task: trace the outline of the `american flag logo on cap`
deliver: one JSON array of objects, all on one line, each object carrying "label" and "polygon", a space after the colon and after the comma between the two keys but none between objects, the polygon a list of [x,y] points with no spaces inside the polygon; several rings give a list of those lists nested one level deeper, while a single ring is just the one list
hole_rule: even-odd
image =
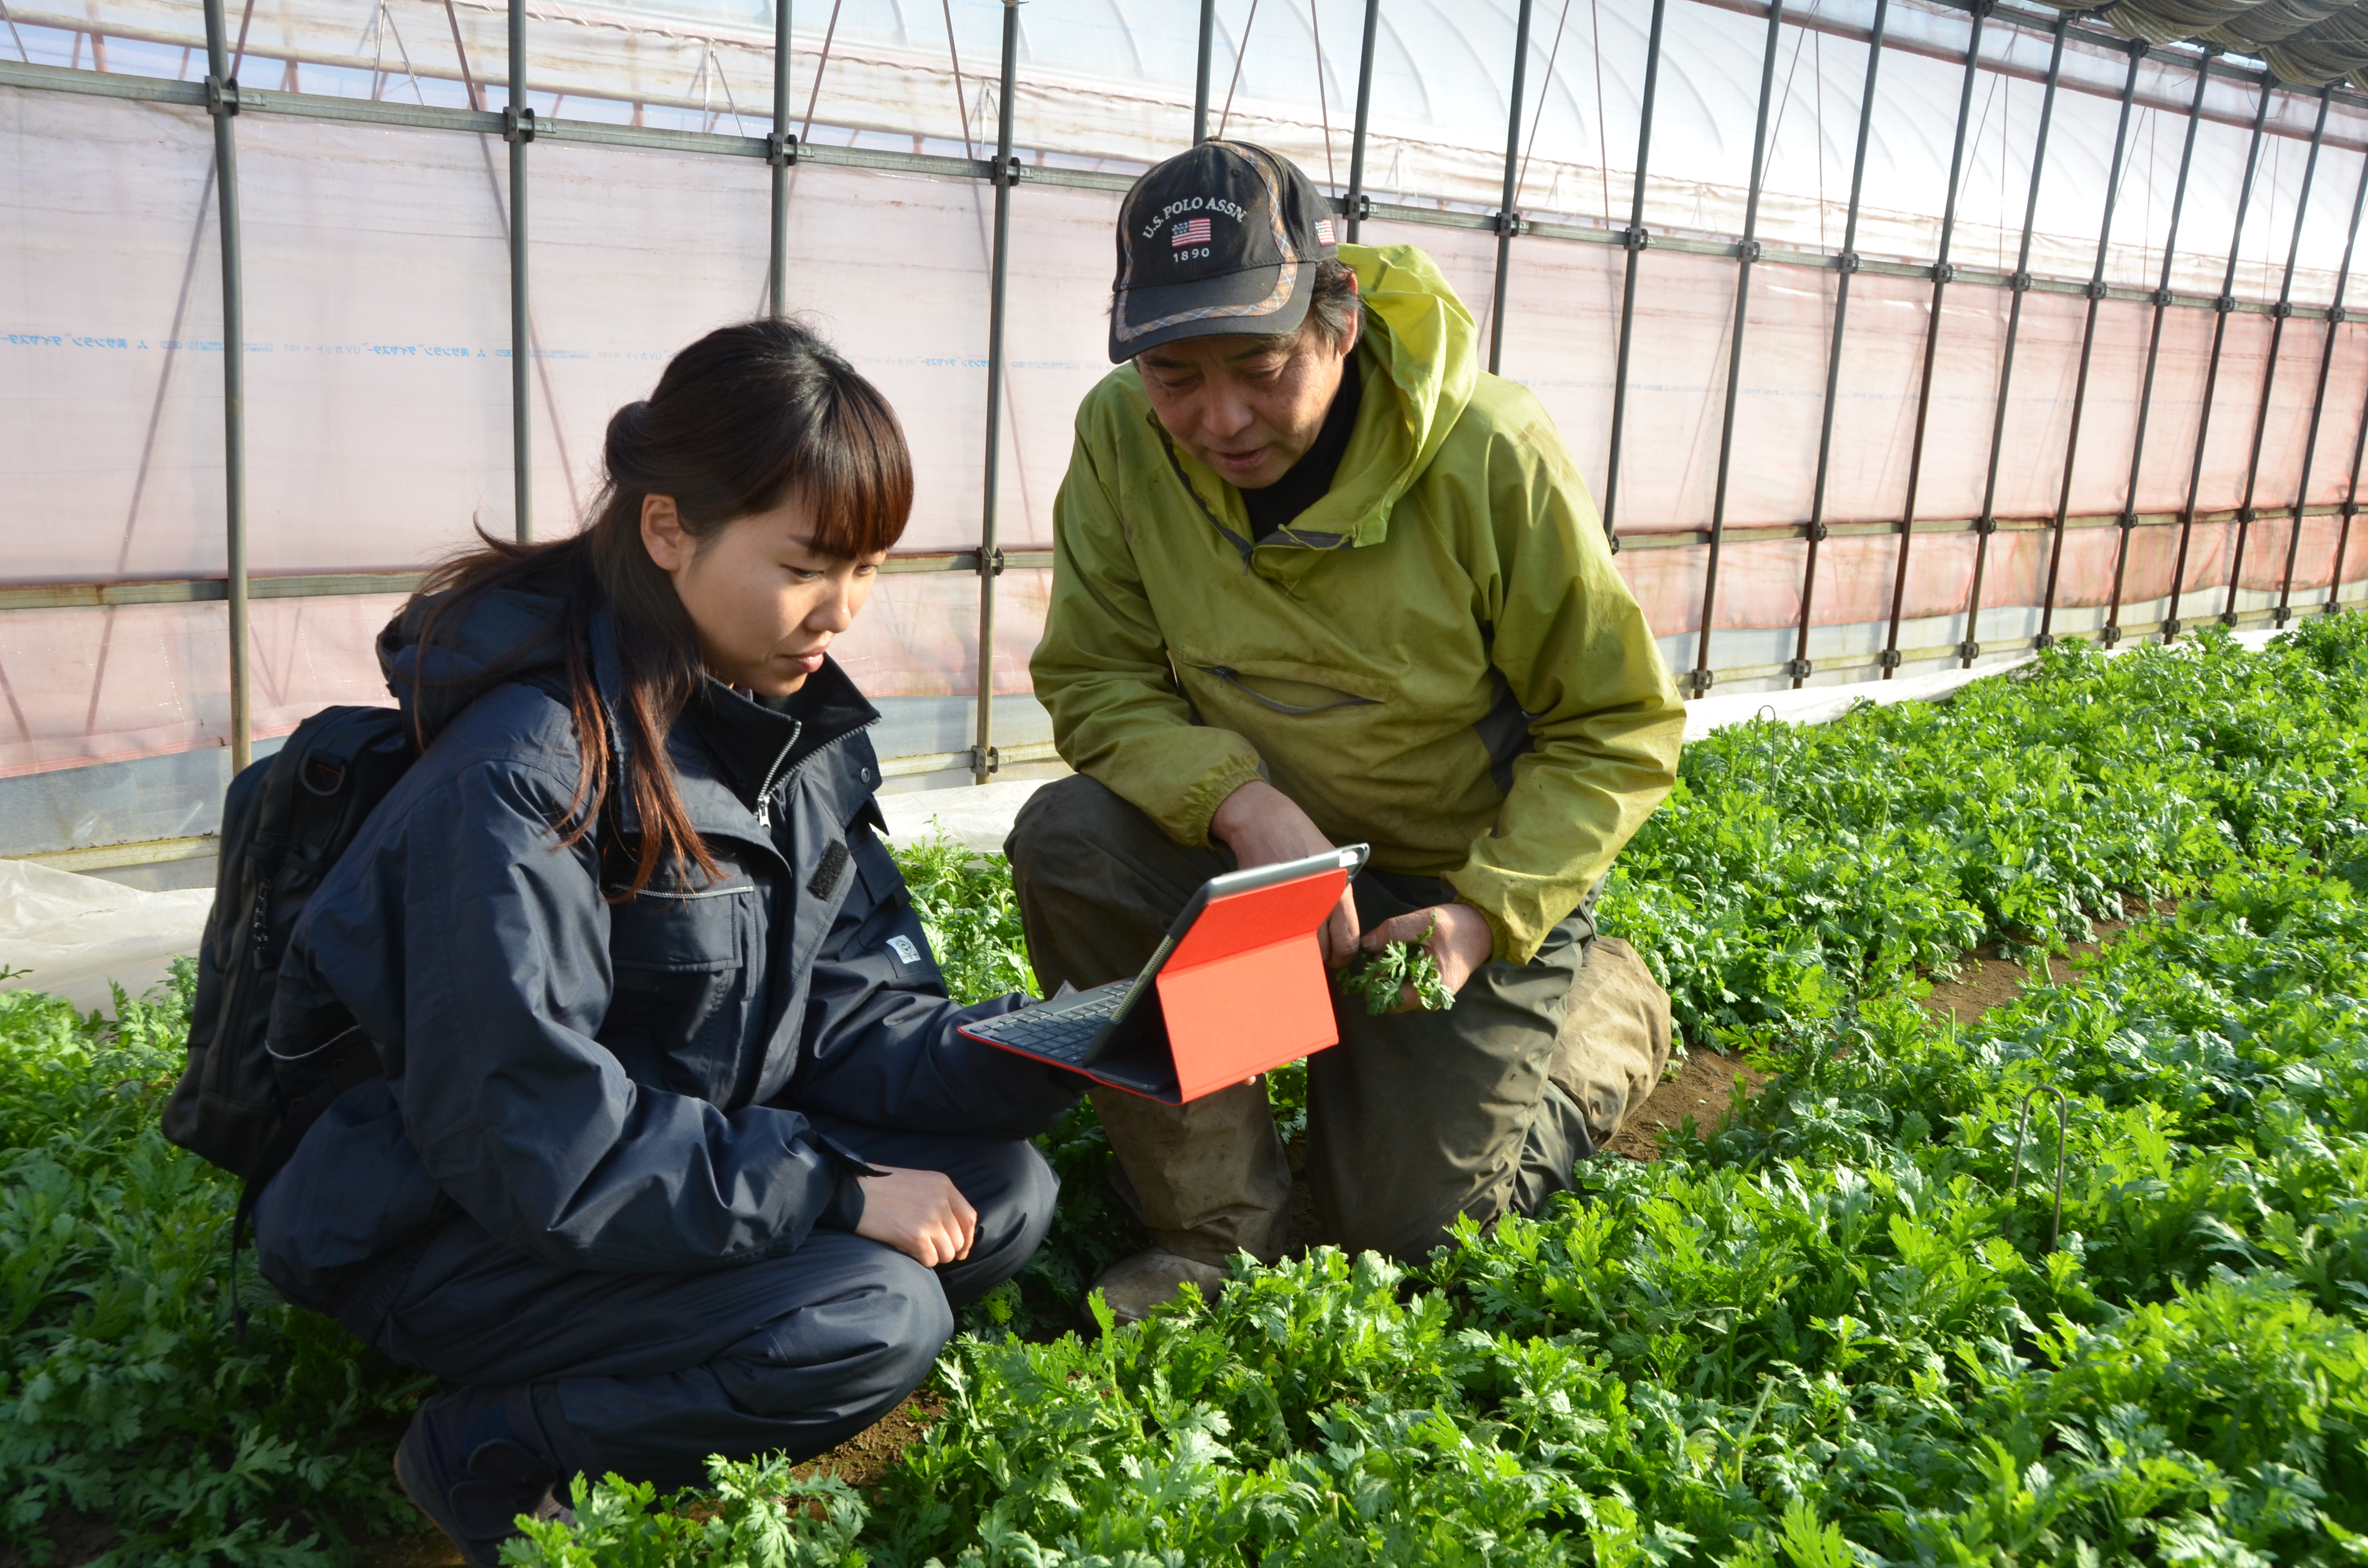
[{"label": "american flag logo on cap", "polygon": [[1325,218],[1317,221],[1315,226],[1315,236],[1321,244],[1337,244],[1335,226],[1332,219]]},{"label": "american flag logo on cap", "polygon": [[1204,216],[1174,224],[1171,235],[1171,248],[1210,244],[1212,237],[1212,220]]}]

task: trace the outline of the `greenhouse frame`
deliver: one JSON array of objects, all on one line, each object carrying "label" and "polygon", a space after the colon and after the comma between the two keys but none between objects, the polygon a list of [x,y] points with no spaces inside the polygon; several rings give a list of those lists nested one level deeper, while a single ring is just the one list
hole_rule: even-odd
[{"label": "greenhouse frame", "polygon": [[525,539],[574,527],[598,486],[598,428],[696,330],[757,312],[814,315],[904,414],[921,479],[914,525],[848,665],[885,711],[879,749],[901,786],[980,781],[1057,765],[1025,667],[1042,613],[1069,410],[1099,376],[1111,218],[1137,172],[1192,140],[1234,134],[1292,155],[1337,200],[1354,239],[1430,250],[1482,325],[1489,369],[1529,382],[1562,429],[1683,692],[1847,683],[2014,657],[2061,640],[2171,640],[2204,622],[2276,626],[2361,597],[2368,546],[2354,527],[2368,423],[2368,338],[2345,307],[2368,180],[2368,97],[2331,80],[2360,63],[2337,44],[2190,30],[2201,17],[1910,0],[87,0],[77,14],[6,6],[0,73],[9,140],[6,457],[19,535],[0,596],[0,813],[11,854],[77,869],[165,869],[207,857],[225,778],[324,702],[379,700],[370,638],[429,562],[482,529]]}]

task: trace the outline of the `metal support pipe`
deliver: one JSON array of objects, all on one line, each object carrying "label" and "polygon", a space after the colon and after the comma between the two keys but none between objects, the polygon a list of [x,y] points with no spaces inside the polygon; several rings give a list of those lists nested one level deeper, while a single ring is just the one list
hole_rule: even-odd
[{"label": "metal support pipe", "polygon": [[2032,157],[2025,221],[2021,235],[2004,346],[1982,506],[1976,520],[1976,551],[1965,619],[1965,636],[1956,651],[1964,667],[1970,668],[1979,653],[1978,628],[1989,542],[1998,527],[1994,508],[2023,302],[2031,281],[2029,267],[2053,112],[2056,99],[2065,40],[2069,18],[2066,14],[2056,22]]},{"label": "metal support pipe", "polygon": [[1634,176],[1631,220],[1624,234],[1626,255],[1615,358],[1615,375],[1606,478],[1601,516],[1611,550],[1617,552],[1616,510],[1622,449],[1635,299],[1641,254],[1650,241],[1644,221],[1653,119],[1668,0],[1653,0],[1644,80],[1640,103],[1640,124]]},{"label": "metal support pipe", "polygon": [[1348,241],[1359,243],[1366,204],[1364,176],[1369,136],[1369,122],[1374,57],[1378,30],[1380,0],[1367,0],[1361,41],[1349,176],[1345,210]]},{"label": "metal support pipe", "polygon": [[2351,531],[2358,508],[2358,498],[2362,483],[2363,458],[2368,458],[2368,402],[2363,402],[2362,415],[2351,460],[2350,486],[2341,513],[2341,521],[2332,571],[2328,597],[2322,608],[2325,613],[2338,613],[2340,608],[2341,575]]},{"label": "metal support pipe", "polygon": [[1004,373],[1010,196],[1019,172],[1013,148],[1013,123],[1019,0],[1004,0],[997,144],[990,281],[990,310],[983,500],[979,569],[980,584],[976,735],[970,761],[974,783],[985,784],[999,764],[993,738],[995,604],[996,579],[1005,562],[997,543],[1000,424]]},{"label": "metal support pipe", "polygon": [[2197,64],[2194,93],[2189,109],[2180,165],[2164,243],[2162,268],[2154,295],[2149,341],[2135,431],[2129,476],[2120,526],[2108,619],[2100,635],[2102,647],[2114,647],[2122,638],[2120,617],[2129,551],[2137,517],[2137,497],[2166,314],[2173,301],[2171,280],[2178,255],[2177,243],[2205,94],[2211,78],[2211,62],[2218,51],[2207,50]]},{"label": "metal support pipe", "polygon": [[2142,40],[2128,44],[2129,64],[2121,98],[2115,142],[2108,177],[2096,257],[2089,291],[2057,508],[2055,513],[2043,605],[2043,620],[2035,644],[2043,650],[2054,645],[2053,623],[2080,435],[2089,381],[2098,319],[2106,293],[2105,272],[2139,69],[2149,50]]},{"label": "metal support pipe", "polygon": [[786,314],[787,226],[789,176],[794,158],[795,139],[785,130],[791,112],[791,0],[775,0],[775,41],[773,80],[773,126],[768,141],[768,160],[771,165],[768,313],[777,318]]},{"label": "metal support pipe", "polygon": [[1502,193],[1497,222],[1495,290],[1492,300],[1488,372],[1499,373],[1506,312],[1505,298],[1508,274],[1510,242],[1520,227],[1516,207],[1520,159],[1520,137],[1524,103],[1526,65],[1531,17],[1531,0],[1519,0]]},{"label": "metal support pipe", "polygon": [[521,543],[533,538],[531,494],[531,399],[529,375],[531,350],[527,243],[528,229],[527,145],[534,136],[534,116],[527,102],[524,0],[508,0],[508,97],[503,114],[505,140],[509,143],[509,256],[511,334],[511,381],[515,533]]},{"label": "metal support pipe", "polygon": [[1986,0],[1973,10],[1953,136],[1952,152],[1935,262],[1931,268],[1933,287],[1920,373],[1919,391],[1903,517],[1899,525],[1894,590],[1885,646],[1878,661],[1884,679],[1891,678],[1902,662],[1899,642],[1914,523],[1918,500],[1945,290],[1953,275],[1951,255],[1967,139],[1971,125],[1971,102],[1978,73],[1981,41],[1989,8]]},{"label": "metal support pipe", "polygon": [[2254,510],[2260,463],[2273,395],[2284,328],[2292,311],[2291,292],[2317,168],[2331,106],[2331,88],[2321,88],[2320,104],[2306,157],[2303,186],[2298,195],[2288,259],[2282,277],[2279,298],[2273,312],[2271,344],[2250,451],[2245,490],[2238,512],[2238,528],[2231,562],[2228,593],[2221,618],[2224,625],[2235,627],[2237,600]]},{"label": "metal support pipe", "polygon": [[1198,40],[1196,89],[1193,126],[1193,143],[1197,145],[1208,140],[1208,111],[1211,94],[1212,51],[1215,17],[1215,0],[1201,0]]},{"label": "metal support pipe", "polygon": [[203,0],[208,54],[207,103],[214,131],[218,228],[221,249],[224,426],[226,606],[229,655],[230,745],[233,772],[245,769],[252,760],[244,420],[244,334],[243,265],[233,119],[239,110],[239,90],[232,72],[222,0]]},{"label": "metal support pipe", "polygon": [[1814,670],[1808,656],[1819,545],[1827,533],[1824,517],[1840,372],[1852,278],[1859,266],[1856,244],[1876,86],[1878,81],[1889,0],[1877,0],[1871,29],[1841,253],[1838,258],[1839,275],[1822,410],[1818,451],[1807,533],[1804,584],[1795,654],[1789,666],[1793,688],[1797,689]]},{"label": "metal support pipe", "polygon": [[2347,239],[2333,293],[2292,517],[2292,528],[2273,624],[2283,627],[2291,617],[2291,596],[2317,439],[2322,426],[2327,392],[2340,329],[2345,317],[2344,302],[2364,207],[2368,207],[2368,157],[2363,157],[2362,168],[2347,232]]},{"label": "metal support pipe", "polygon": [[2180,612],[2197,503],[2227,324],[2236,303],[2233,290],[2240,258],[2244,225],[2259,166],[2272,92],[2265,83],[2260,94],[2235,219],[2223,287],[2217,299],[2214,328],[2194,447],[2191,477],[2182,516],[2168,609],[2162,624],[2165,643],[2174,641],[2181,629]]},{"label": "metal support pipe", "polygon": [[1748,320],[1750,279],[1759,246],[1755,234],[1764,182],[1767,140],[1785,0],[1770,0],[1755,121],[1755,132],[1740,248],[1725,388],[1696,662],[1681,682],[1689,697],[1707,692],[1713,682],[1709,656]]}]

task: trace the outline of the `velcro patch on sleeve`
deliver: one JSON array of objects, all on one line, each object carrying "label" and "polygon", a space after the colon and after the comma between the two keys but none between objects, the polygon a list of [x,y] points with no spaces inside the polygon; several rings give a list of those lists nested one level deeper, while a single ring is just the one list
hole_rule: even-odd
[{"label": "velcro patch on sleeve", "polygon": [[834,893],[850,861],[852,856],[844,841],[834,841],[827,847],[807,886],[808,894],[817,899],[827,899]]}]

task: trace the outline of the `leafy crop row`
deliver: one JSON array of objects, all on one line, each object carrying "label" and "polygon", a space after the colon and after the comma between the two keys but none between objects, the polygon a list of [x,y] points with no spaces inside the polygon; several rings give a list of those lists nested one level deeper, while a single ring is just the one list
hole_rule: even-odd
[{"label": "leafy crop row", "polygon": [[[546,1529],[526,1560],[576,1563],[1411,1562],[2368,1562],[2368,1019],[2359,1000],[2368,953],[2368,618],[2344,616],[2248,656],[2220,638],[2108,660],[2074,646],[1943,704],[1864,710],[1820,730],[1749,724],[1688,749],[1680,788],[1622,859],[1602,915],[1665,975],[1688,1036],[1739,1043],[1786,1071],[1729,1131],[1651,1166],[1590,1166],[1586,1202],[1471,1236],[1414,1271],[1329,1253],[1241,1275],[1217,1303],[1136,1327],[1030,1344],[991,1331],[1059,1324],[1099,1265],[1135,1244],[1101,1180],[1107,1145],[1084,1110],[1047,1140],[1065,1182],[1062,1221],[1028,1276],[985,1304],[940,1368],[946,1413],[870,1499],[768,1466],[724,1466],[712,1503],[668,1513],[632,1489],[588,1487],[578,1531]],[[180,1023],[173,1003],[125,1004],[111,1025],[21,995],[0,999],[1,1226],[11,1314],[0,1358],[0,1538],[37,1555],[70,1506],[123,1533],[125,1561],[311,1562],[404,1515],[383,1483],[386,1446],[416,1387],[318,1321],[270,1307],[233,1340],[217,1283],[231,1187],[153,1132]],[[2137,900],[2190,899],[2179,920],[2140,926],[2075,987],[2040,990],[1971,1030],[1932,1026],[1907,994],[1980,941],[2055,945]],[[943,848],[907,863],[958,994],[1006,990],[1026,975],[1007,880]],[[2056,1116],[2043,1096],[2017,1174],[2014,1119],[2025,1091],[2045,1082],[2069,1096],[2063,1245],[2046,1250]]]}]

